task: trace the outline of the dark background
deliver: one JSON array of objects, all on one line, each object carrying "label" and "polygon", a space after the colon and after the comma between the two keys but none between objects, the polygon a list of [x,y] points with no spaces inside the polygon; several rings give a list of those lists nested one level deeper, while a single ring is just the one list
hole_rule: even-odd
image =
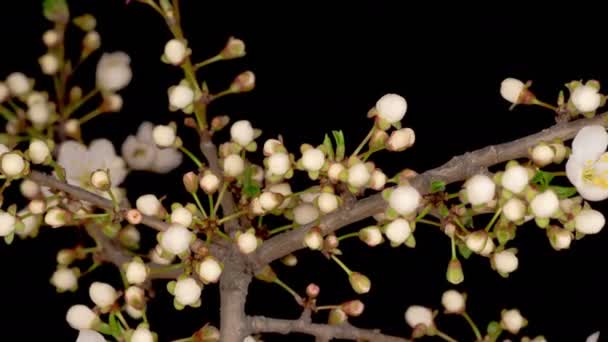
[{"label": "dark background", "polygon": [[[554,104],[558,92],[570,80],[595,78],[603,82],[608,78],[605,55],[601,49],[606,39],[605,28],[595,6],[579,13],[569,8],[560,13],[534,12],[514,4],[449,8],[434,3],[427,7],[396,6],[388,2],[344,3],[331,8],[323,3],[294,3],[287,5],[242,5],[237,3],[182,0],[183,21],[196,61],[216,54],[231,34],[247,42],[247,57],[214,65],[200,74],[215,93],[227,87],[234,76],[248,68],[257,74],[257,88],[251,93],[223,98],[210,106],[211,115],[228,114],[235,120],[246,117],[265,132],[261,139],[283,135],[290,150],[296,152],[300,143],[320,144],[325,133],[335,129],[344,130],[350,152],[366,134],[371,123],[364,115],[380,96],[388,92],[400,93],[408,99],[409,109],[403,123],[417,132],[416,145],[406,153],[378,155],[377,164],[390,175],[407,166],[420,172],[443,163],[452,156],[533,133],[553,124],[552,114],[542,109],[519,107],[511,112],[499,93],[500,82],[506,77],[534,80],[533,90],[542,98]],[[543,333],[549,341],[582,341],[591,333],[608,325],[605,262],[608,255],[606,231],[573,243],[571,251],[553,252],[543,231],[530,224],[521,228],[514,246],[519,248],[520,268],[507,280],[491,270],[487,260],[475,256],[464,262],[465,282],[456,288],[469,293],[469,312],[483,330],[489,321],[500,319],[500,309],[518,307],[531,324],[522,331],[532,337]],[[125,50],[132,57],[134,80],[121,94],[126,102],[122,112],[100,118],[83,130],[88,141],[103,136],[112,139],[117,147],[146,119],[159,124],[182,119],[182,114],[168,112],[166,89],[180,80],[180,71],[159,61],[163,46],[170,36],[160,17],[146,6],[115,0],[71,0],[73,14],[92,13],[97,16],[103,51]],[[55,267],[55,252],[74,245],[78,236],[72,229],[43,230],[38,238],[1,247],[2,341],[75,340],[76,333],[65,322],[65,311],[74,303],[91,304],[87,296],[89,282],[99,279],[119,285],[116,271],[108,266],[83,279],[79,293],[58,295],[48,281]],[[365,314],[351,322],[362,327],[379,328],[387,333],[404,336],[410,332],[402,316],[408,305],[419,304],[439,309],[441,293],[451,287],[443,277],[450,253],[449,239],[431,227],[421,227],[416,231],[417,249],[378,247],[370,250],[354,239],[343,243],[346,264],[372,278],[372,292],[360,297],[366,304]],[[13,1],[3,5],[0,14],[2,41],[0,79],[17,70],[40,78],[36,59],[45,52],[40,35],[51,26],[42,16],[39,1]],[[217,285],[205,287],[202,308],[175,312],[163,281],[158,281],[157,299],[148,306],[152,329],[160,334],[160,342],[188,336],[208,320],[217,325]],[[302,294],[309,281],[321,285],[320,304],[330,304],[355,298],[341,269],[317,254],[302,251],[297,269],[276,266],[280,277]],[[254,281],[250,288],[248,313],[297,318],[300,312],[288,295],[277,287]],[[149,192],[175,200],[186,199],[179,175],[193,167],[187,160],[172,177],[135,172],[128,177],[130,199]],[[438,327],[462,341],[473,339],[463,319],[441,316]],[[80,73],[85,90],[90,87],[98,52]],[[72,35],[72,51],[77,52],[80,35]],[[266,336],[266,340],[295,340],[287,337]],[[345,232],[364,227],[361,222]],[[188,131],[183,138],[193,141]]]}]

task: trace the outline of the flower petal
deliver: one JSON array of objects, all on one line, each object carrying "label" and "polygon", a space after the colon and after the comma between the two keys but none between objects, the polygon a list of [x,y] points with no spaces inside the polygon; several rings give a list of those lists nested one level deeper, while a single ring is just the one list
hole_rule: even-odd
[{"label": "flower petal", "polygon": [[165,149],[157,149],[157,155],[153,167],[153,171],[162,174],[167,173],[177,167],[181,164],[183,158],[182,154],[175,149],[171,148],[167,148]]},{"label": "flower petal", "polygon": [[586,182],[576,187],[580,195],[585,199],[589,201],[600,201],[604,200],[608,198],[608,188],[604,188],[593,184],[588,182]]},{"label": "flower petal", "polygon": [[129,136],[124,142],[121,149],[122,156],[130,168],[134,170],[146,170],[153,167],[156,157],[156,148],[152,145],[141,142],[134,136]]},{"label": "flower petal", "polygon": [[584,161],[574,156],[571,158],[569,158],[566,164],[566,175],[569,180],[574,186],[578,186],[583,183],[582,177],[584,166]]},{"label": "flower petal", "polygon": [[608,145],[608,134],[603,126],[597,125],[583,127],[577,134],[573,140],[572,145],[572,155],[585,160],[596,160],[605,152]]},{"label": "flower petal", "polygon": [[150,122],[146,121],[141,123],[138,129],[137,134],[137,139],[141,142],[147,143],[154,144],[153,136],[152,133],[154,126],[154,124]]},{"label": "flower petal", "polygon": [[86,159],[87,154],[87,150],[86,146],[78,142],[70,140],[62,143],[59,147],[57,161],[65,170],[66,178],[71,179],[79,180],[82,174],[86,172],[87,168],[86,162],[82,162]]},{"label": "flower petal", "polygon": [[106,166],[109,170],[110,178],[113,186],[118,186],[123,182],[127,175],[128,171],[126,168],[125,161],[120,157],[117,156]]},{"label": "flower petal", "polygon": [[586,342],[595,342],[599,341],[600,332],[598,331],[594,333],[587,337]]},{"label": "flower petal", "polygon": [[91,142],[88,153],[90,166],[88,167],[92,171],[99,168],[107,167],[116,155],[115,151],[114,146],[110,140],[103,138],[101,139],[97,139]]},{"label": "flower petal", "polygon": [[93,330],[83,329],[85,330],[79,330],[79,334],[77,338],[76,342],[106,342],[105,338],[99,333]]}]

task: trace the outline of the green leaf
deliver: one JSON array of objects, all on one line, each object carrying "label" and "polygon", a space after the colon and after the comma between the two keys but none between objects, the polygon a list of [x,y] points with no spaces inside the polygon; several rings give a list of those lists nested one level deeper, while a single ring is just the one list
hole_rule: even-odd
[{"label": "green leaf", "polygon": [[437,192],[444,191],[446,186],[445,182],[441,181],[433,181],[431,184],[431,193],[435,193]]},{"label": "green leaf", "polygon": [[112,312],[109,316],[109,322],[111,334],[114,336],[120,336],[121,333],[120,326],[117,319],[115,314]]},{"label": "green leaf", "polygon": [[69,19],[69,9],[66,0],[43,0],[43,14],[49,21],[56,22],[67,23]]},{"label": "green leaf", "polygon": [[557,195],[561,199],[569,198],[577,193],[577,189],[574,187],[555,186],[551,186],[550,189],[554,190]]},{"label": "green leaf", "polygon": [[261,190],[259,185],[253,179],[254,166],[248,166],[245,170],[243,178],[243,188],[242,190],[244,194],[251,198],[254,197],[259,194]]},{"label": "green leaf", "polygon": [[326,134],[324,138],[323,145],[326,147],[328,155],[331,160],[333,160],[335,155],[334,152],[333,146],[331,140],[327,134]]},{"label": "green leaf", "polygon": [[472,254],[472,252],[464,243],[460,242],[457,243],[458,250],[461,256],[465,259],[469,259],[469,258]]},{"label": "green leaf", "polygon": [[555,177],[552,173],[539,170],[535,175],[530,182],[539,186],[543,192],[553,179]]},{"label": "green leaf", "polygon": [[336,161],[340,161],[344,159],[345,151],[345,142],[344,135],[342,131],[332,131],[333,136],[336,143]]}]

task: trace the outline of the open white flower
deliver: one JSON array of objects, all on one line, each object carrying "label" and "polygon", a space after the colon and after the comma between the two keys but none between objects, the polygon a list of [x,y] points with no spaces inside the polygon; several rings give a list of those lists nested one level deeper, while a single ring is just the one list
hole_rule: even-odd
[{"label": "open white flower", "polygon": [[608,145],[608,134],[603,126],[597,125],[592,125],[581,128],[575,137],[572,143],[572,152],[566,164],[566,173],[569,180],[576,188],[579,194],[585,199],[589,201],[600,201],[608,198],[608,153],[605,152]]},{"label": "open white flower", "polygon": [[126,177],[128,172],[125,166],[124,160],[116,154],[114,147],[110,141],[106,139],[98,139],[91,142],[88,147],[78,142],[72,140],[64,142],[59,146],[58,159],[58,164],[65,168],[66,179],[69,184],[75,185],[97,193],[104,197],[109,198],[108,192],[99,192],[91,183],[91,173],[99,169],[104,169],[108,171],[112,187],[117,187],[123,182]]},{"label": "open white flower", "polygon": [[119,52],[108,53],[104,53],[97,64],[96,75],[97,86],[102,90],[109,92],[115,92],[122,89],[129,84],[132,78],[132,72],[130,66],[130,58],[125,52],[117,51]]},{"label": "open white flower", "polygon": [[154,124],[150,122],[143,122],[139,127],[136,136],[132,135],[128,136],[122,145],[121,153],[127,164],[130,169],[135,170],[147,171],[161,174],[165,174],[171,171],[180,165],[182,161],[182,154],[175,148],[161,148],[157,146],[154,140],[153,135]]}]

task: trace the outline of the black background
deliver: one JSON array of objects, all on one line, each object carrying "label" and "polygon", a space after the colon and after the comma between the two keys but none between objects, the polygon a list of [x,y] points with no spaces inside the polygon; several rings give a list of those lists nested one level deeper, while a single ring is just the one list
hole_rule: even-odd
[{"label": "black background", "polygon": [[[554,123],[551,113],[541,109],[520,107],[512,112],[498,93],[500,83],[506,76],[534,81],[533,89],[541,98],[554,103],[558,92],[569,80],[594,78],[604,82],[608,76],[603,46],[606,40],[605,27],[596,7],[552,13],[546,10],[534,12],[511,3],[452,8],[438,4],[398,6],[388,2],[337,3],[331,7],[323,3],[251,4],[182,0],[183,21],[196,61],[216,54],[231,34],[247,42],[247,57],[214,65],[199,74],[216,93],[228,86],[233,77],[246,69],[256,72],[257,88],[251,93],[226,97],[211,105],[211,115],[228,114],[235,120],[247,118],[264,131],[263,139],[282,134],[290,150],[296,152],[300,143],[320,144],[325,133],[342,128],[351,151],[366,134],[371,123],[364,115],[380,96],[388,92],[400,93],[408,99],[409,109],[403,123],[417,132],[416,146],[400,154],[380,154],[376,164],[390,175],[407,166],[420,172],[443,163],[455,155],[536,132]],[[581,341],[591,333],[608,325],[606,284],[607,232],[575,242],[571,251],[553,252],[543,231],[530,224],[521,228],[514,246],[519,248],[520,268],[507,280],[491,270],[487,260],[475,256],[464,262],[465,282],[457,288],[469,294],[469,312],[483,329],[490,320],[499,319],[500,309],[518,307],[531,324],[522,332],[531,336],[543,334],[551,341]],[[145,120],[160,123],[183,119],[181,114],[168,112],[166,88],[179,82],[180,71],[159,61],[162,50],[170,35],[160,17],[146,6],[115,0],[71,0],[73,14],[92,13],[97,16],[103,51],[125,50],[132,58],[134,79],[122,93],[125,103],[122,112],[102,117],[83,129],[87,140],[108,136],[117,146]],[[75,340],[76,333],[65,322],[65,311],[74,303],[91,304],[87,296],[88,283],[97,278],[118,285],[116,271],[108,266],[83,279],[79,293],[58,295],[49,283],[58,249],[73,246],[79,236],[72,229],[44,230],[38,238],[0,247],[0,260],[2,267],[0,320],[4,341]],[[439,309],[441,293],[452,286],[443,277],[450,253],[449,239],[429,226],[417,229],[417,249],[366,248],[355,240],[343,242],[346,264],[372,278],[372,293],[360,297],[366,304],[365,313],[351,323],[404,337],[410,334],[402,316],[408,305],[419,304]],[[42,18],[40,1],[14,1],[3,5],[0,14],[1,52],[0,79],[17,70],[41,78],[36,59],[46,51],[40,36],[51,25]],[[163,281],[158,281],[157,299],[149,306],[152,329],[160,334],[160,342],[188,336],[208,320],[217,324],[217,285],[205,287],[202,308],[175,312]],[[281,278],[301,293],[309,282],[320,284],[322,305],[356,298],[341,270],[318,254],[302,251],[298,268],[276,267]],[[300,312],[286,292],[256,281],[251,284],[247,313],[297,318]],[[130,199],[149,192],[175,200],[186,199],[179,176],[193,166],[187,160],[171,177],[135,172],[128,177]],[[462,341],[473,340],[465,321],[457,317],[440,317],[438,326]],[[79,73],[85,90],[90,88],[99,51]],[[77,52],[80,35],[74,31],[71,50]],[[267,336],[266,340],[296,340],[288,337]],[[351,231],[363,227],[363,222],[344,231]],[[39,81],[50,90],[48,78]],[[189,131],[184,140],[194,141]]]}]

